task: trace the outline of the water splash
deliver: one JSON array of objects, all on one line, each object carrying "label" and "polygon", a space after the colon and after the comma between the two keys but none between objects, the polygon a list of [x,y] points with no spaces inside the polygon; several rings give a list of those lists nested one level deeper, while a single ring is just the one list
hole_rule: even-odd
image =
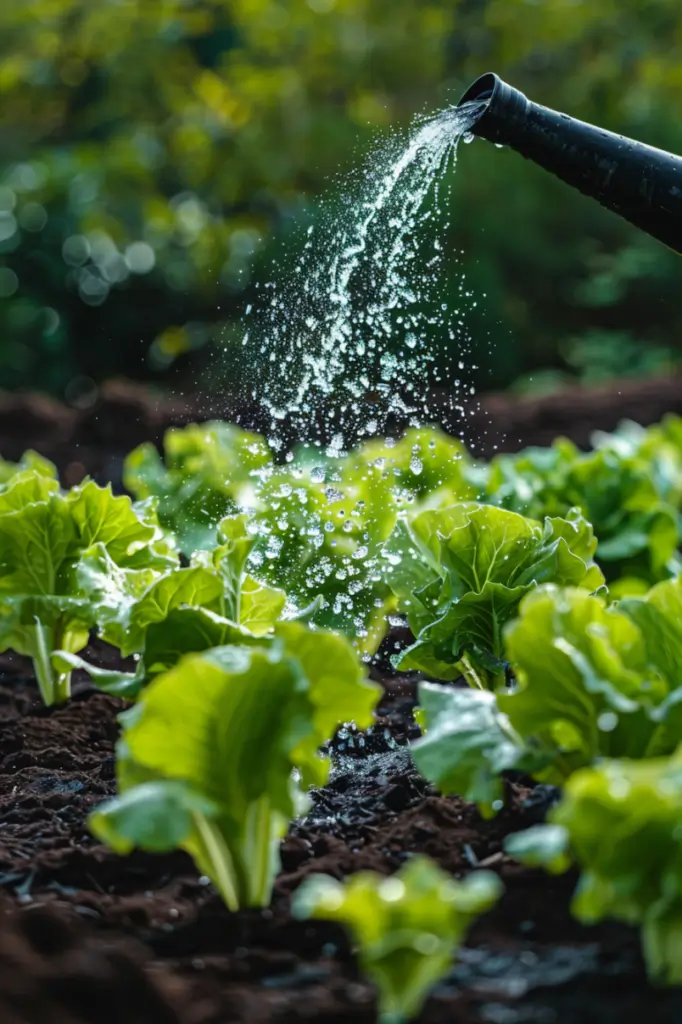
[{"label": "water splash", "polygon": [[[287,277],[264,285],[260,292],[266,301],[250,313],[242,343],[250,397],[270,418],[270,436],[276,438],[285,420],[291,437],[313,439],[322,425],[332,456],[360,436],[385,432],[388,422],[421,423],[429,421],[428,392],[436,377],[437,336],[447,342],[451,365],[463,369],[467,340],[460,306],[472,303],[462,274],[458,309],[438,299],[444,260],[453,261],[457,254],[445,253],[438,234],[448,228],[443,212],[448,205],[446,170],[455,162],[458,143],[474,123],[481,106],[469,104],[417,120],[407,136],[395,135],[375,154],[368,168],[351,177],[340,206],[328,202],[319,225],[310,228],[303,250]],[[465,387],[456,372],[447,382],[456,403],[458,392]]]},{"label": "water splash", "polygon": [[[429,408],[431,386],[445,383],[453,408],[472,390],[463,379],[468,359],[465,310],[475,305],[460,267],[457,271],[458,291],[453,302],[450,266],[460,255],[445,248],[440,238],[448,229],[449,184],[459,142],[475,122],[481,105],[468,105],[418,120],[407,133],[392,136],[373,156],[368,166],[346,179],[340,198],[328,198],[295,257],[292,248],[274,269],[274,280],[260,286],[260,299],[246,319],[241,365],[251,401],[264,415],[265,433],[276,460],[257,471],[254,487],[261,513],[254,527],[258,539],[250,563],[251,572],[286,591],[293,606],[306,609],[317,596],[322,601],[313,617],[315,624],[347,632],[365,653],[373,651],[380,639],[391,600],[385,579],[383,546],[399,512],[417,497],[424,475],[435,488],[428,441],[417,433],[399,443],[395,437],[403,426],[420,427],[438,418]],[[384,436],[382,448],[346,453],[356,442]],[[453,467],[462,456],[451,442]]]}]

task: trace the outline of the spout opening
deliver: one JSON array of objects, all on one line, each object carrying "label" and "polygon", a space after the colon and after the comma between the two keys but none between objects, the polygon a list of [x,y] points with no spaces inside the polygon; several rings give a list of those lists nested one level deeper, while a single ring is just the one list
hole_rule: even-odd
[{"label": "spout opening", "polygon": [[514,135],[517,126],[525,120],[531,105],[524,94],[510,86],[493,73],[486,73],[477,79],[465,92],[459,102],[458,106],[472,102],[480,104],[481,109],[471,129],[472,133],[493,142],[507,144]]},{"label": "spout opening", "polygon": [[489,105],[500,80],[496,74],[492,73],[486,73],[478,78],[464,93],[458,103],[458,107],[470,102],[485,103]]}]

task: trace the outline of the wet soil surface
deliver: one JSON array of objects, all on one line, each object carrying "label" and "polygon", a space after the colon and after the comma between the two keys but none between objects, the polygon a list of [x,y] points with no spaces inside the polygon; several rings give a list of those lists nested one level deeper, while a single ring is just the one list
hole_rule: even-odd
[{"label": "wet soil surface", "polygon": [[[347,938],[335,924],[296,922],[289,916],[289,895],[309,873],[322,871],[338,877],[367,868],[390,874],[414,852],[424,852],[460,878],[479,864],[501,873],[507,891],[498,907],[477,923],[451,972],[429,999],[420,1020],[434,1024],[621,1024],[624,1019],[660,1024],[682,1019],[682,991],[655,992],[645,981],[636,932],[618,925],[582,928],[568,914],[575,877],[552,878],[513,864],[501,853],[502,836],[540,820],[552,793],[509,781],[505,809],[491,822],[483,822],[470,804],[436,795],[412,767],[406,741],[417,733],[411,716],[416,688],[409,679],[384,680],[385,694],[377,724],[366,734],[344,729],[333,744],[334,767],[329,786],[315,792],[307,819],[294,823],[282,846],[282,863],[271,910],[230,915],[186,855],[116,857],[90,837],[85,821],[92,808],[114,791],[113,762],[117,714],[124,705],[77,682],[72,703],[58,710],[43,709],[24,660],[6,655],[0,659],[0,1020],[5,1024],[216,1024],[276,1021],[374,1022],[373,990],[359,975]],[[112,660],[111,653],[98,649],[100,660]]]}]

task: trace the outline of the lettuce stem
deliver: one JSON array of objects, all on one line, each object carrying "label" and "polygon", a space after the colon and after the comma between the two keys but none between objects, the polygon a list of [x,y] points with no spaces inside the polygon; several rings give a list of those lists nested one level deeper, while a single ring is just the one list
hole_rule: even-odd
[{"label": "lettuce stem", "polygon": [[279,816],[272,813],[269,799],[264,796],[251,805],[244,846],[244,862],[249,865],[250,901],[254,906],[265,906],[269,903],[276,869],[277,842],[279,838]]},{"label": "lettuce stem", "polygon": [[485,690],[489,689],[474,668],[467,654],[463,654],[460,663],[462,669],[462,673],[469,687],[474,689]]},{"label": "lettuce stem", "polygon": [[192,817],[196,830],[199,849],[197,859],[218,889],[229,910],[236,913],[242,904],[234,862],[227,843],[217,824],[200,813],[194,813]]},{"label": "lettuce stem", "polygon": [[277,864],[278,843],[282,830],[281,816],[272,811],[269,798],[263,797],[250,806],[244,831],[238,842],[230,843],[219,823],[198,812],[192,815],[195,831],[194,841],[198,847],[197,858],[201,867],[213,882],[230,910],[234,912],[244,907],[263,907],[269,905]]},{"label": "lettuce stem", "polygon": [[57,626],[53,627],[45,626],[36,617],[35,624],[35,650],[33,656],[33,664],[36,677],[45,706],[64,703],[69,699],[71,690],[71,671],[61,672],[55,672],[51,662],[51,652],[62,646],[61,629]]}]

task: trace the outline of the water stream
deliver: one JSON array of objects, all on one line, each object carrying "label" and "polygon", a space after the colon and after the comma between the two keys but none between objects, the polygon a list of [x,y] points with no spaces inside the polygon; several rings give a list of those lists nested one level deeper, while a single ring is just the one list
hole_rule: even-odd
[{"label": "water stream", "polygon": [[[406,134],[394,135],[375,152],[367,166],[345,180],[340,194],[329,198],[299,248],[277,262],[272,278],[258,290],[263,301],[249,310],[241,350],[241,369],[247,381],[247,397],[264,417],[267,440],[277,459],[255,473],[257,499],[266,510],[253,526],[259,540],[250,560],[252,570],[286,591],[293,605],[304,609],[318,594],[324,600],[313,621],[351,634],[371,651],[374,633],[383,624],[389,595],[382,579],[382,547],[398,509],[410,496],[402,493],[388,460],[378,456],[370,465],[343,466],[348,448],[363,440],[382,436],[391,448],[402,426],[420,427],[438,420],[428,407],[434,384],[445,390],[454,408],[470,393],[466,310],[475,304],[461,266],[456,267],[454,301],[452,266],[461,255],[443,244],[452,204],[449,188],[458,145],[475,121],[481,105],[469,105],[417,120]],[[417,480],[424,466],[414,446],[409,468]]]},{"label": "water stream", "polygon": [[443,266],[456,260],[459,254],[444,250],[441,238],[449,225],[448,171],[455,162],[458,143],[475,121],[481,105],[469,104],[416,120],[407,134],[395,134],[374,153],[367,167],[348,178],[340,198],[327,202],[290,268],[278,266],[277,278],[260,286],[262,302],[247,311],[241,358],[251,401],[267,412],[271,425],[269,435],[275,439],[283,420],[289,424],[289,436],[311,439],[322,429],[333,451],[365,435],[382,434],[391,418],[416,425],[429,421],[428,391],[436,381],[434,338],[447,339],[449,356],[446,384],[454,398],[469,386],[463,381],[467,342],[463,309],[475,303],[462,273],[457,309],[440,300]]}]

